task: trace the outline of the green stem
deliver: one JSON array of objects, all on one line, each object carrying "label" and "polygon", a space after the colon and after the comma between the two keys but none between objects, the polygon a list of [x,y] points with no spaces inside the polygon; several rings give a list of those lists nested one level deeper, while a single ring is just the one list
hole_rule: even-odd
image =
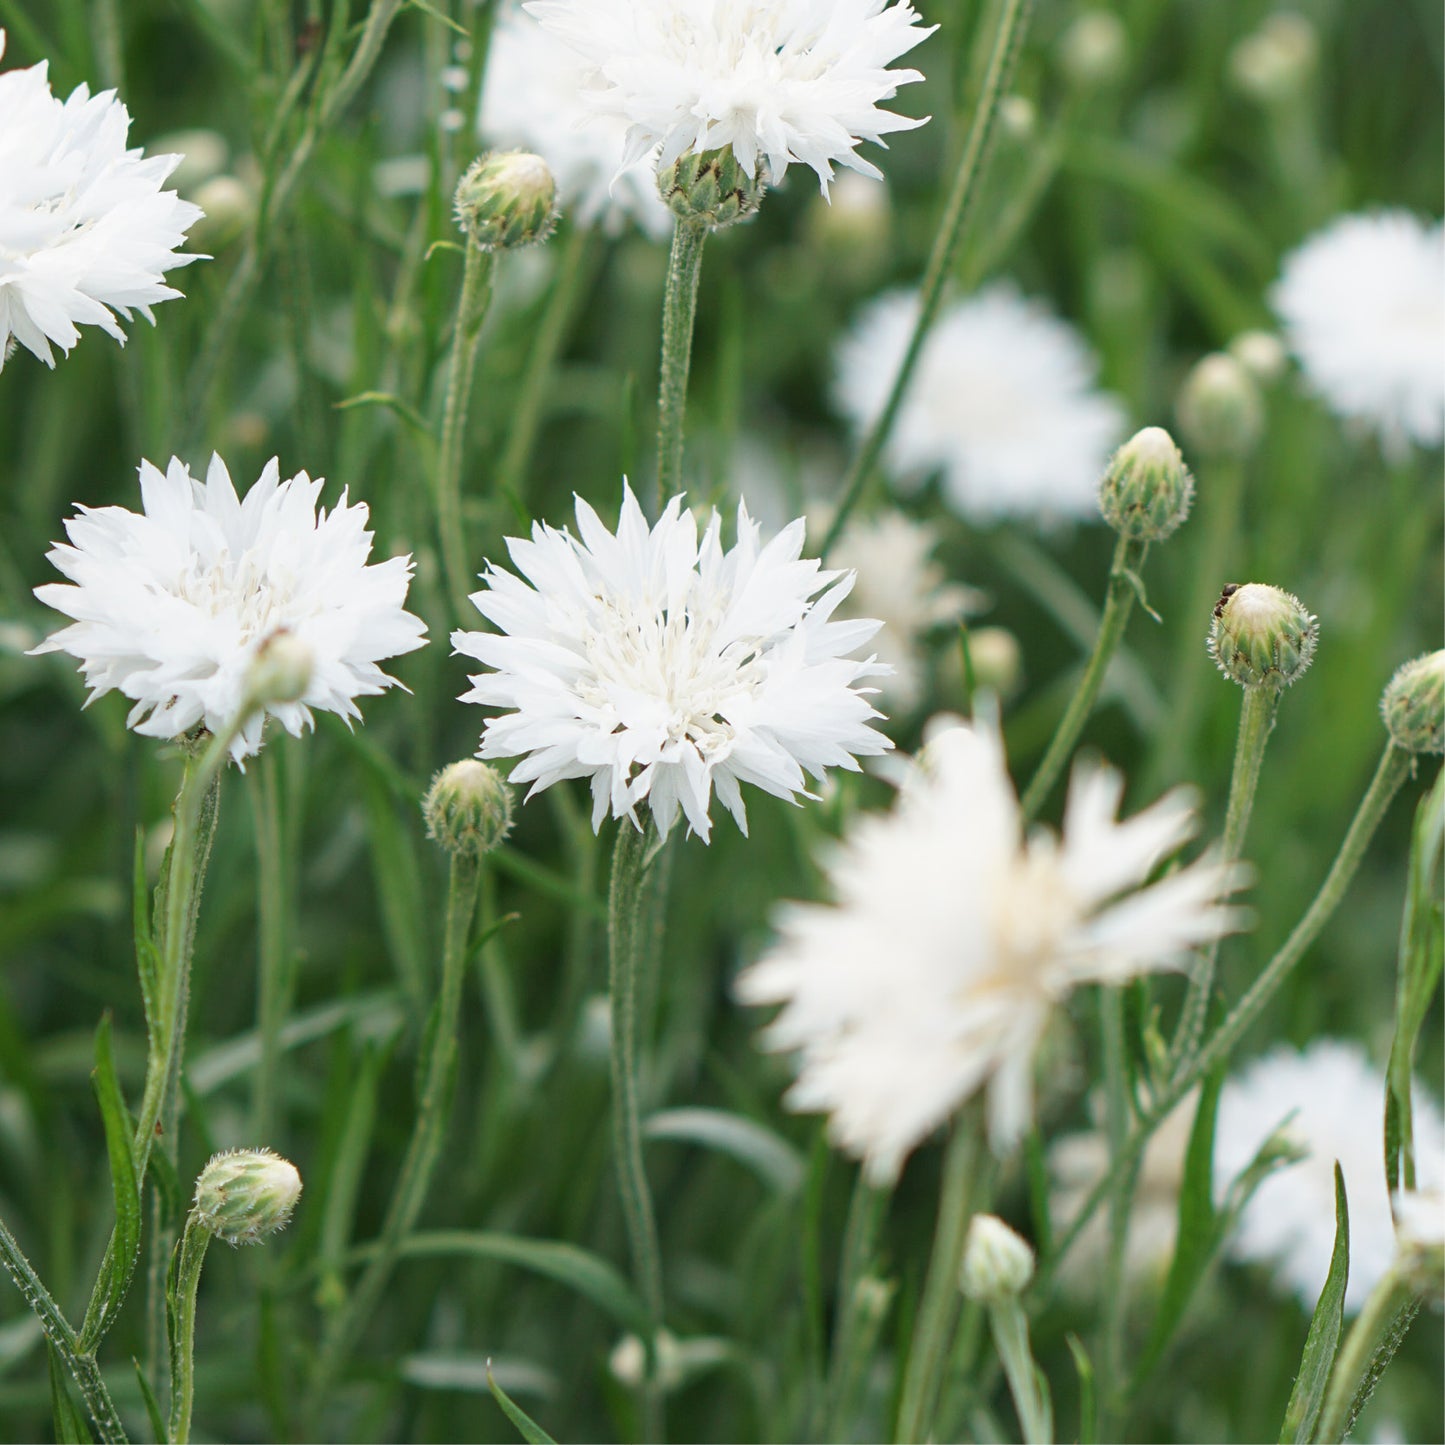
[{"label": "green stem", "polygon": [[170,1445],[188,1445],[194,1396],[194,1340],[198,1287],[203,1262],[212,1237],[193,1210],[188,1217],[177,1255],[173,1293],[171,1303],[171,1394],[169,1427]]},{"label": "green stem", "polygon": [[[1222,844],[1222,862],[1233,864],[1241,857],[1267,743],[1274,726],[1283,689],[1273,687],[1245,687]],[[1199,1044],[1206,1026],[1220,942],[1217,937],[1206,946],[1197,959],[1190,978],[1173,1048],[1176,1069],[1186,1066]]]},{"label": "green stem", "polygon": [[648,1366],[643,1388],[644,1438],[655,1441],[663,1438],[663,1405],[655,1361],[656,1340],[665,1318],[660,1245],[643,1158],[638,1086],[637,1027],[638,982],[648,942],[655,836],[650,824],[640,832],[625,818],[619,823],[610,884],[608,922],[612,1109],[618,1180],[634,1272],[649,1325]]},{"label": "green stem", "polygon": [[440,989],[420,1073],[421,1083],[417,1116],[376,1247],[367,1268],[348,1300],[331,1316],[322,1342],[309,1403],[313,1422],[346,1359],[363,1332],[381,1298],[401,1250],[426,1201],[449,1120],[453,1078],[458,1046],[458,1020],[468,957],[468,942],[479,889],[481,859],[463,854],[453,854],[451,862]]},{"label": "green stem", "polygon": [[881,1312],[876,1320],[871,1319],[860,1289],[876,1249],[879,1232],[890,1197],[890,1191],[874,1187],[860,1169],[853,1191],[839,1264],[836,1307],[839,1319],[834,1334],[828,1384],[827,1440],[842,1440],[849,1434],[854,1418],[857,1386],[865,1372],[871,1347],[882,1321]]},{"label": "green stem", "polygon": [[975,1209],[975,1180],[979,1170],[979,1138],[972,1119],[956,1120],[947,1149],[934,1242],[903,1383],[895,1439],[903,1445],[930,1440],[943,1360],[947,1354],[960,1299],[959,1273],[968,1227]]},{"label": "green stem", "polygon": [[469,590],[466,538],[461,504],[460,481],[466,424],[482,324],[490,301],[495,262],[491,252],[482,250],[468,238],[464,243],[465,263],[452,347],[437,464],[435,496],[441,550],[448,589],[454,606],[462,610]]},{"label": "green stem", "polygon": [[1399,1344],[1419,1305],[1407,1276],[1395,1265],[1374,1288],[1346,1337],[1335,1362],[1313,1440],[1335,1445],[1348,1435],[1359,1412]]},{"label": "green stem", "polygon": [[[1320,890],[1287,939],[1221,1025],[1185,1068],[1181,1069],[1157,1095],[1130,1134],[1119,1158],[1137,1162],[1150,1136],[1191,1089],[1217,1064],[1224,1061],[1304,956],[1339,905],[1391,801],[1412,769],[1413,755],[1389,743]],[[1032,1285],[1034,1297],[1042,1299],[1059,1265],[1101,1203],[1120,1185],[1123,1171],[1117,1167],[1095,1186]]]},{"label": "green stem", "polygon": [[1106,1402],[1118,1396],[1122,1387],[1127,1295],[1124,1279],[1128,1231],[1139,1161],[1124,1157],[1129,1131],[1130,1110],[1125,1073],[1124,998],[1121,987],[1104,987],[1100,992],[1105,1074],[1106,1121],[1112,1173],[1121,1176],[1110,1201],[1108,1247],[1101,1302],[1102,1374]]},{"label": "green stem", "polygon": [[1096,700],[1111,659],[1117,649],[1137,595],[1138,574],[1147,553],[1148,543],[1119,537],[1110,571],[1105,603],[1093,649],[1076,690],[1020,803],[1025,821],[1033,818],[1043,805],[1075,746]]},{"label": "green stem", "polygon": [[567,232],[561,249],[548,300],[535,328],[531,349],[517,392],[506,444],[496,472],[496,491],[520,500],[524,497],[528,469],[542,413],[543,400],[574,309],[584,275],[591,230],[574,224]]},{"label": "green stem", "polygon": [[1030,1348],[1027,1318],[1017,1296],[1011,1296],[989,1305],[989,1319],[995,1343],[1020,1423],[1025,1445],[1048,1445],[1053,1439],[1052,1407],[1040,1384],[1039,1372]]},{"label": "green stem", "polygon": [[273,757],[265,752],[254,769],[250,791],[256,838],[258,877],[258,928],[259,940],[257,1025],[260,1047],[257,1070],[253,1078],[253,1137],[259,1140],[272,1139],[277,1087],[282,1066],[281,1032],[291,1005],[294,981],[286,915],[286,863],[276,769]]},{"label": "green stem", "polygon": [[665,501],[682,490],[684,419],[691,350],[703,249],[708,232],[706,225],[678,218],[674,231],[665,286],[658,404],[657,481],[654,497],[654,514],[659,516]]},{"label": "green stem", "polygon": [[835,545],[874,470],[891,430],[929,331],[937,315],[945,284],[952,271],[986,164],[998,103],[1006,88],[1032,11],[1032,0],[1005,0],[983,84],[954,182],[933,243],[919,295],[919,308],[912,335],[883,409],[866,436],[841,487],[841,498],[819,553],[824,560]]}]

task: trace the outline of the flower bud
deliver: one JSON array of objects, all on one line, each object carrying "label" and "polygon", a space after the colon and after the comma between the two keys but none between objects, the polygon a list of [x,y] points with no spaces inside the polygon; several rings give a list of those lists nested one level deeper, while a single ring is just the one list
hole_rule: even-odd
[{"label": "flower bud", "polygon": [[448,765],[435,775],[422,806],[429,837],[455,855],[479,858],[502,842],[512,827],[512,791],[494,768],[477,760],[469,759]]},{"label": "flower bud", "polygon": [[1181,432],[1192,449],[1210,457],[1242,458],[1254,450],[1263,431],[1263,403],[1256,383],[1244,366],[1228,353],[1212,353],[1197,363],[1186,378],[1175,406]]},{"label": "flower bud", "polygon": [[968,649],[975,687],[992,693],[1001,698],[1008,698],[1018,688],[1022,674],[1022,653],[1016,635],[1008,629],[997,625],[968,629]]},{"label": "flower bud", "polygon": [[1068,81],[1080,90],[1088,90],[1110,84],[1122,76],[1127,58],[1128,36],[1124,24],[1112,11],[1100,8],[1083,12],[1066,28],[1059,42],[1058,57],[1061,68]]},{"label": "flower bud", "polygon": [[1437,1188],[1400,1191],[1394,1193],[1391,1200],[1399,1255],[1399,1266],[1416,1294],[1438,1310],[1445,1296],[1445,1195]]},{"label": "flower bud", "polygon": [[658,192],[675,216],[684,221],[695,221],[716,230],[746,219],[757,211],[766,191],[766,167],[760,164],[756,178],[743,167],[730,148],[704,152],[688,152],[658,172]]},{"label": "flower bud", "polygon": [[1037,109],[1033,102],[1023,95],[1011,94],[1000,99],[997,115],[998,123],[1003,134],[1012,140],[1021,143],[1031,140],[1037,131]]},{"label": "flower bud", "polygon": [[547,240],[558,216],[556,181],[542,157],[526,152],[492,152],[474,160],[457,185],[454,202],[456,223],[482,250],[511,249]]},{"label": "flower bud", "polygon": [[1251,330],[1238,335],[1229,343],[1228,352],[1250,375],[1255,381],[1263,385],[1275,381],[1283,374],[1288,358],[1284,343],[1276,334],[1263,330]]},{"label": "flower bud", "polygon": [[221,174],[210,178],[197,187],[191,198],[204,214],[191,228],[188,237],[191,244],[219,251],[239,236],[254,220],[257,208],[257,195],[254,187],[237,175]]},{"label": "flower bud", "polygon": [[1228,58],[1228,76],[1237,90],[1264,104],[1291,100],[1301,94],[1315,67],[1318,50],[1318,37],[1314,25],[1304,16],[1295,12],[1281,11],[1267,17],[1259,28],[1236,43]]},{"label": "flower bud", "polygon": [[1173,534],[1188,516],[1194,490],[1193,478],[1170,434],[1161,427],[1145,427],[1116,451],[1108,465],[1100,487],[1099,504],[1107,523],[1122,536],[1147,542],[1160,541]]},{"label": "flower bud", "polygon": [[256,1243],[285,1227],[303,1187],[296,1166],[268,1149],[251,1150],[237,1149],[215,1155],[199,1175],[193,1206],[197,1222],[213,1235],[232,1245]]},{"label": "flower bud", "polygon": [[1385,723],[1393,741],[1398,747],[1411,752],[1445,753],[1445,650],[1427,654],[1407,662],[1398,669],[1388,684],[1382,697],[1381,708]]},{"label": "flower bud", "polygon": [[965,1245],[960,1277],[960,1287],[967,1298],[986,1303],[991,1303],[1019,1295],[1032,1279],[1035,1266],[1034,1252],[1025,1240],[995,1215],[979,1214],[971,1220]]},{"label": "flower bud", "polygon": [[177,154],[181,159],[167,178],[166,184],[188,198],[193,198],[197,188],[225,170],[230,157],[230,147],[225,137],[217,130],[206,128],[189,128],[166,133],[149,141],[146,147],[151,155]]},{"label": "flower bud", "polygon": [[1215,606],[1208,641],[1209,653],[1224,674],[1243,686],[1286,687],[1306,672],[1313,658],[1318,638],[1318,623],[1295,596],[1271,585],[1253,584],[1227,584]]},{"label": "flower bud", "polygon": [[[622,1338],[610,1353],[609,1369],[618,1382],[633,1389],[640,1386],[647,1380],[647,1361],[645,1344],[639,1336],[629,1333]],[[655,1353],[655,1366],[658,1385],[666,1393],[678,1388],[684,1381],[679,1341],[669,1330],[661,1329],[656,1336]]]},{"label": "flower bud", "polygon": [[311,649],[289,629],[281,628],[262,641],[252,660],[247,678],[247,692],[256,705],[274,706],[296,703],[304,696],[310,685],[314,669],[314,656]]}]

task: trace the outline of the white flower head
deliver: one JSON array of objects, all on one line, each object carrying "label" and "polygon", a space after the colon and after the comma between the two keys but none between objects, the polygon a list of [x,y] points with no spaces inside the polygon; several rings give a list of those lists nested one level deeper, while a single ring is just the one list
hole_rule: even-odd
[{"label": "white flower head", "polygon": [[[160,187],[183,158],[178,155],[144,156],[140,148],[126,149],[130,115],[111,90],[92,97],[84,84],[63,101],[51,93],[45,61],[28,68],[0,72],[0,367],[16,342],[53,368],[52,344],[67,354],[79,339],[81,324],[98,326],[123,344],[126,338],[116,314],[129,320],[135,310],[153,323],[152,305],[182,294],[164,283],[164,272],[202,258],[177,251],[202,210]],[[6,37],[0,29],[0,58]]]},{"label": "white flower head", "polygon": [[[1228,1248],[1235,1259],[1271,1265],[1280,1288],[1297,1296],[1304,1309],[1313,1310],[1328,1273],[1335,1232],[1334,1164],[1338,1161],[1344,1176],[1350,1220],[1350,1269],[1344,1308],[1357,1312],[1395,1259],[1396,1237],[1383,1165],[1384,1074],[1372,1065],[1358,1042],[1320,1039],[1301,1052],[1282,1045],[1256,1059],[1225,1083],[1219,1102],[1214,1157],[1216,1191],[1222,1192],[1251,1161],[1267,1138],[1283,1125],[1288,1141],[1307,1153],[1304,1158],[1269,1175],[1252,1195]],[[1422,1187],[1438,1187],[1445,1178],[1445,1125],[1438,1106],[1418,1085],[1414,1092],[1413,1117],[1418,1176]]]},{"label": "white flower head", "polygon": [[765,1047],[799,1053],[799,1075],[786,1100],[793,1109],[831,1114],[830,1134],[880,1184],[895,1178],[907,1154],[972,1095],[986,1086],[989,1136],[1000,1155],[1017,1140],[1032,1118],[1034,1055],[1055,1008],[1081,983],[1117,984],[1149,971],[1182,968],[1194,947],[1242,925],[1241,912],[1222,902],[1247,874],[1208,855],[1149,885],[1149,874],[1193,835],[1198,823],[1190,796],[1177,790],[1126,822],[1116,821],[1124,780],[1112,770],[1084,763],[1074,771],[1061,838],[1042,828],[1026,835],[995,724],[946,726],[906,771],[892,812],[860,818],[827,863],[833,905],[791,904],[780,915],[778,944],[737,981],[744,1002],[785,1005],[764,1036]]},{"label": "white flower head", "polygon": [[[1096,387],[1097,361],[1081,337],[1040,302],[1024,299],[1011,284],[1000,282],[943,311],[928,334],[885,452],[902,485],[916,484],[941,469],[944,498],[966,519],[985,521],[1007,516],[1034,517],[1045,523],[1098,517],[1098,487],[1110,454],[1123,436],[1126,418],[1121,403]],[[837,358],[835,398],[839,410],[861,434],[882,411],[893,376],[906,351],[917,315],[917,293],[892,291],[871,303],[845,338]]]},{"label": "white flower head", "polygon": [[485,722],[479,756],[488,759],[523,757],[510,780],[532,784],[529,796],[563,779],[587,777],[592,786],[594,830],[608,813],[642,827],[637,810],[645,801],[663,837],[682,811],[690,830],[708,841],[713,791],[746,834],[746,815],[739,784],[750,783],[790,801],[830,767],[858,770],[856,757],[884,753],[892,744],[868,724],[878,715],[857,683],[882,671],[876,661],[849,656],[877,632],[877,621],[830,621],[853,578],[801,557],[805,524],[797,520],[765,544],[744,505],[739,507],[736,544],[724,551],[719,514],[713,513],[700,539],[698,518],[675,497],[651,529],[627,486],[615,536],[581,497],[575,502],[579,536],[537,523],[529,540],[508,538],[508,553],[520,577],[490,565],[472,601],[498,632],[453,632],[454,648],[496,670],[475,676],[462,700],[510,710]]},{"label": "white flower head", "polygon": [[653,167],[643,161],[618,171],[626,145],[627,122],[617,115],[598,115],[584,100],[588,67],[577,53],[519,9],[506,9],[498,19],[489,46],[478,130],[489,145],[526,149],[542,156],[556,177],[561,207],[581,226],[599,225],[615,235],[630,218],[654,238],[666,237],[673,227],[673,216],[659,195]]},{"label": "white flower head", "polygon": [[586,102],[601,116],[621,117],[628,125],[623,168],[658,150],[658,167],[667,167],[685,153],[731,149],[739,165],[754,178],[765,160],[770,183],[778,184],[791,163],[814,169],[825,195],[836,163],[876,178],[882,173],[855,151],[859,143],[924,124],[879,108],[904,84],[923,79],[919,71],[887,67],[931,34],[910,4],[885,0],[534,0],[524,7],[589,63]]},{"label": "white flower head", "polygon": [[1297,356],[1310,386],[1337,415],[1375,429],[1387,450],[1398,455],[1409,443],[1437,447],[1445,434],[1445,355],[1440,342],[1445,329],[1445,229],[1399,209],[1339,217],[1286,256],[1270,298],[1291,351]]},{"label": "white flower head", "polygon": [[229,750],[238,763],[260,749],[265,715],[273,716],[294,737],[313,724],[313,710],[331,711],[349,720],[360,716],[354,700],[397,685],[377,663],[424,645],[424,624],[403,609],[411,573],[409,556],[369,565],[368,508],[342,499],[332,511],[316,511],[323,481],[302,473],[282,482],[275,458],[241,500],[222,461],[214,455],[203,483],[175,458],[164,473],[146,461],[139,467],[143,511],[83,507],[65,524],[70,543],[55,545],[48,558],[70,582],[42,585],[35,596],[75,620],[33,651],[64,651],[77,658],[93,698],[117,689],[135,702],[127,723],[142,735],[173,739],[201,725],[214,734],[230,728],[253,699],[257,660],[271,640],[285,634],[310,653],[309,679],[292,702],[271,700],[241,728]]}]

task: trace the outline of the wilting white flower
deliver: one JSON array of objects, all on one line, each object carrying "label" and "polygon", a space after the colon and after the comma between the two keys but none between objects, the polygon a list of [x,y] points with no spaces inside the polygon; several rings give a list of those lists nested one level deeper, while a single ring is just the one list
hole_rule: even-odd
[{"label": "wilting white flower", "polygon": [[[310,652],[310,678],[293,702],[267,701],[265,711],[295,737],[313,724],[313,708],[358,718],[355,700],[396,684],[376,663],[424,645],[424,624],[403,609],[412,569],[409,556],[367,565],[372,540],[366,504],[342,501],[329,513],[315,509],[324,482],[301,473],[281,482],[275,458],[241,501],[219,456],[213,456],[205,482],[194,481],[186,464],[173,458],[165,474],[146,461],[140,466],[141,514],[117,506],[86,508],[65,524],[70,544],[56,544],[48,558],[70,581],[37,587],[38,599],[75,620],[33,651],[65,651],[78,659],[93,698],[116,689],[136,702],[127,721],[141,735],[170,739],[201,725],[214,734],[228,729],[251,698],[258,655],[273,638],[286,637]],[[261,747],[264,716],[258,713],[247,722],[229,749],[238,763]]]},{"label": "wilting white flower", "polygon": [[1286,256],[1270,298],[1290,348],[1298,358],[1310,385],[1336,414],[1375,428],[1387,449],[1398,454],[1410,440],[1422,446],[1439,445],[1445,432],[1445,355],[1440,342],[1445,329],[1445,229],[1401,210],[1341,216]]},{"label": "wilting white flower", "polygon": [[1014,1143],[1033,1117],[1033,1057],[1054,1009],[1081,983],[1117,984],[1149,971],[1182,967],[1194,947],[1241,925],[1241,914],[1221,900],[1244,880],[1244,870],[1207,856],[1149,885],[1149,874],[1196,832],[1197,818],[1188,794],[1177,790],[1126,822],[1115,821],[1124,781],[1113,770],[1084,764],[1074,771],[1061,839],[1044,829],[1026,835],[995,724],[949,727],[932,737],[919,761],[907,768],[892,812],[859,818],[827,864],[833,906],[792,904],[779,915],[780,941],[737,982],[744,1002],[785,1005],[764,1036],[766,1048],[799,1052],[801,1072],[786,1101],[796,1110],[829,1113],[833,1141],[862,1160],[875,1183],[892,1180],[909,1151],[985,1084],[990,1142],[1000,1154]]},{"label": "wilting white flower", "polygon": [[627,486],[615,537],[581,497],[575,502],[579,537],[536,523],[530,540],[506,539],[512,563],[527,581],[490,565],[472,600],[498,633],[454,631],[453,647],[497,670],[475,676],[462,700],[513,710],[485,722],[480,757],[492,759],[527,755],[509,777],[537,792],[567,777],[591,779],[594,830],[608,811],[641,827],[636,810],[644,801],[664,837],[682,810],[691,831],[708,841],[713,790],[746,834],[741,782],[791,800],[830,767],[858,770],[855,757],[881,753],[892,745],[868,723],[878,715],[857,683],[883,671],[874,660],[848,656],[875,634],[878,621],[829,621],[854,579],[801,557],[805,524],[796,520],[765,545],[745,507],[739,506],[736,545],[723,551],[720,517],[714,512],[700,541],[697,517],[674,497],[652,529]]},{"label": "wilting white flower", "polygon": [[[92,97],[84,84],[63,101],[52,94],[45,61],[25,69],[0,72],[0,367],[16,342],[53,367],[52,343],[67,354],[79,339],[80,325],[97,325],[123,344],[126,339],[115,312],[129,320],[135,310],[154,323],[151,305],[182,294],[164,283],[164,273],[199,258],[176,251],[202,210],[160,187],[183,157],[176,155],[145,157],[139,148],[126,149],[130,115],[111,90]],[[5,33],[0,29],[0,58],[5,51]]]},{"label": "wilting white flower", "polygon": [[497,21],[489,46],[478,129],[487,143],[539,153],[556,177],[561,206],[572,219],[583,226],[601,225],[615,234],[630,217],[654,237],[663,237],[672,230],[673,217],[659,195],[654,169],[643,161],[619,171],[626,142],[627,122],[616,115],[597,115],[584,101],[587,66],[578,54],[522,11],[507,9]]},{"label": "wilting white flower", "polygon": [[[1222,1192],[1278,1128],[1308,1156],[1269,1175],[1250,1199],[1228,1248],[1236,1259],[1270,1265],[1281,1288],[1297,1295],[1305,1310],[1313,1310],[1327,1276],[1335,1233],[1334,1163],[1338,1160],[1344,1176],[1350,1219],[1350,1266],[1345,1308],[1356,1312],[1395,1259],[1396,1239],[1383,1165],[1384,1074],[1370,1063],[1362,1046],[1351,1040],[1318,1040],[1301,1052],[1280,1045],[1226,1081],[1219,1101],[1214,1158],[1216,1188]],[[1413,1121],[1418,1175],[1422,1187],[1439,1185],[1445,1177],[1445,1126],[1437,1104],[1418,1086],[1414,1093]]]},{"label": "wilting white flower", "polygon": [[[964,517],[981,521],[1006,516],[1035,517],[1045,522],[1098,516],[1098,486],[1109,455],[1124,433],[1125,416],[1120,402],[1096,388],[1097,362],[1080,336],[1038,302],[1024,299],[1009,283],[998,283],[942,311],[928,335],[889,439],[886,457],[903,484],[916,484],[941,469],[944,497]],[[835,395],[839,410],[861,434],[879,416],[909,341],[917,314],[917,293],[891,292],[871,303],[845,338],[838,354]]]},{"label": "wilting white flower", "polygon": [[863,140],[882,143],[882,135],[924,124],[878,108],[900,85],[923,79],[918,71],[887,67],[929,35],[911,4],[872,0],[535,0],[524,7],[589,63],[586,102],[598,115],[621,117],[628,125],[624,168],[660,146],[659,166],[668,166],[686,152],[731,149],[740,165],[752,176],[765,159],[770,181],[777,184],[791,163],[807,165],[817,173],[825,194],[836,163],[875,177],[882,173],[854,149]]}]

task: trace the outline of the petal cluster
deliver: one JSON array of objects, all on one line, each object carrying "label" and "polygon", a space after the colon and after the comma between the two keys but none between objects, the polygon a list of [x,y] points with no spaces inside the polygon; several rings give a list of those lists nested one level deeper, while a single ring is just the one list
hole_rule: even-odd
[{"label": "petal cluster", "polygon": [[[179,252],[187,229],[203,212],[161,186],[183,157],[174,154],[146,158],[139,148],[126,149],[129,113],[112,91],[92,97],[84,84],[63,101],[51,93],[45,61],[26,69],[0,72],[0,367],[16,342],[53,367],[52,344],[67,354],[79,339],[79,326],[96,325],[124,344],[125,336],[116,313],[128,320],[135,310],[153,322],[152,305],[182,294],[165,283],[164,273],[199,258]],[[4,50],[4,32],[0,30],[0,57]]]},{"label": "petal cluster", "polygon": [[877,632],[877,621],[830,621],[853,579],[801,557],[805,524],[797,520],[765,544],[744,506],[739,508],[736,543],[725,551],[716,512],[700,535],[698,518],[675,497],[651,529],[627,487],[615,536],[580,497],[576,505],[578,536],[536,523],[530,540],[507,539],[515,574],[489,565],[473,602],[497,632],[454,632],[454,648],[495,670],[474,676],[462,700],[508,710],[484,723],[481,758],[523,757],[510,779],[539,791],[567,777],[591,779],[594,829],[608,813],[641,826],[637,810],[645,803],[664,837],[682,812],[691,831],[709,839],[709,802],[714,792],[746,833],[743,782],[791,800],[832,766],[857,770],[856,757],[882,753],[892,744],[869,724],[878,715],[858,683],[881,672],[878,663],[849,656]]},{"label": "petal cluster", "polygon": [[1437,447],[1445,434],[1445,356],[1439,340],[1445,329],[1445,228],[1402,210],[1341,216],[1287,255],[1270,297],[1290,348],[1299,360],[1309,384],[1335,413],[1373,428],[1390,451],[1398,453],[1409,443]]},{"label": "petal cluster", "polygon": [[667,166],[687,152],[729,149],[750,176],[766,161],[767,179],[776,184],[793,162],[813,168],[826,194],[835,163],[877,177],[877,167],[856,153],[857,144],[924,124],[879,108],[901,85],[922,79],[920,72],[888,66],[931,34],[910,4],[885,0],[534,0],[525,7],[588,62],[586,101],[599,115],[621,117],[628,127],[619,165],[629,166],[660,146],[659,166]]},{"label": "petal cluster", "polygon": [[[293,639],[311,655],[310,679],[295,702],[268,704],[266,711],[294,736],[312,724],[317,709],[356,719],[355,699],[396,685],[377,663],[424,645],[424,624],[403,609],[412,569],[409,556],[369,565],[368,508],[342,500],[330,513],[316,509],[323,482],[301,473],[283,482],[275,458],[241,500],[220,457],[213,457],[205,482],[193,479],[186,465],[174,458],[164,473],[146,461],[140,468],[142,511],[83,507],[65,524],[70,544],[56,544],[48,558],[70,581],[37,587],[38,599],[75,620],[34,650],[67,652],[78,659],[93,697],[117,690],[135,701],[128,722],[141,735],[171,739],[202,725],[214,734],[233,726],[248,696],[248,678],[262,645],[281,634]],[[257,714],[236,736],[230,750],[238,762],[260,749],[264,716]]]},{"label": "petal cluster", "polygon": [[738,980],[738,994],[747,1003],[784,1005],[764,1036],[765,1046],[799,1055],[799,1076],[787,1098],[791,1108],[830,1114],[830,1134],[880,1184],[895,1178],[907,1154],[972,1095],[986,1087],[989,1136],[996,1152],[1005,1152],[1031,1122],[1034,1055],[1055,1008],[1081,983],[1116,984],[1150,971],[1180,968],[1194,948],[1241,925],[1241,914],[1222,900],[1244,880],[1243,871],[1207,855],[1155,882],[1146,882],[1154,868],[1194,834],[1197,820],[1189,797],[1177,790],[1126,822],[1116,821],[1123,779],[1102,767],[1082,766],[1073,775],[1062,839],[1042,829],[1026,835],[994,725],[947,725],[904,773],[894,809],[856,822],[827,865],[832,905],[792,904],[778,917],[779,942]]},{"label": "petal cluster", "polygon": [[[1099,479],[1126,426],[1123,407],[1114,397],[1097,389],[1097,361],[1078,333],[1039,302],[1025,299],[1009,283],[998,283],[943,311],[928,335],[891,435],[887,455],[901,482],[915,484],[934,471],[940,472],[945,499],[966,519],[986,521],[1008,516],[1031,517],[1045,523],[1098,516]],[[861,434],[879,416],[913,330],[919,305],[915,292],[890,292],[870,304],[844,339],[837,358],[835,396],[838,409]]]}]

